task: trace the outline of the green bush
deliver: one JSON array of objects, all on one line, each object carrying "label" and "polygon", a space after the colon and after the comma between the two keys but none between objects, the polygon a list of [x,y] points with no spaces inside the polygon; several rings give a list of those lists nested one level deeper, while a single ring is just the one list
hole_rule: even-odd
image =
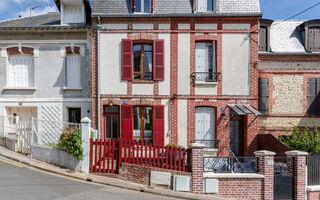
[{"label": "green bush", "polygon": [[64,129],[60,137],[57,147],[67,151],[68,153],[72,155],[76,158],[81,159],[83,156],[83,152],[81,136],[81,131],[76,127],[71,127],[73,128],[68,128]]},{"label": "green bush", "polygon": [[297,126],[294,126],[294,129],[291,134],[286,131],[287,135],[281,136],[279,136],[279,140],[284,143],[288,146],[294,149],[311,153],[320,153],[320,133],[318,127],[317,127],[314,122],[314,128],[311,130],[307,124],[306,124],[304,128],[301,128]]}]

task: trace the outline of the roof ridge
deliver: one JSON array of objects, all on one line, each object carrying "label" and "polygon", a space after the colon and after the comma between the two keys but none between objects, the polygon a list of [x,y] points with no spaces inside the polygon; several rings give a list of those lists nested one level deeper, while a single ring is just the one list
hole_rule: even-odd
[{"label": "roof ridge", "polygon": [[9,22],[17,20],[19,20],[28,18],[32,18],[45,15],[56,13],[60,13],[58,12],[50,11],[52,12],[49,12],[41,14],[30,16],[25,17],[13,18],[0,21],[0,23]]}]

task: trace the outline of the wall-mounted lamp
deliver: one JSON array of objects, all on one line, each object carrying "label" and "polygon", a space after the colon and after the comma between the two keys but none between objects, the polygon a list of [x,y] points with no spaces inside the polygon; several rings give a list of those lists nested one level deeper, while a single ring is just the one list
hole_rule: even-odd
[{"label": "wall-mounted lamp", "polygon": [[111,106],[113,106],[113,101],[111,99],[109,102],[109,106],[113,107]]},{"label": "wall-mounted lamp", "polygon": [[225,119],[227,118],[226,113],[225,114],[226,108],[224,107],[222,108],[221,109],[222,113],[221,114],[222,118]]}]

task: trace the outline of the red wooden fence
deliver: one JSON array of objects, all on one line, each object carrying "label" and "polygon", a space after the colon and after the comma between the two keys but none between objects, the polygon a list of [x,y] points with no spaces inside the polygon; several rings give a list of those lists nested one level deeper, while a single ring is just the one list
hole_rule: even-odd
[{"label": "red wooden fence", "polygon": [[190,149],[180,148],[175,147],[171,146],[163,146],[153,145],[149,143],[131,141],[117,140],[109,140],[105,141],[99,140],[93,141],[91,138],[90,145],[90,172],[97,173],[117,173],[122,163],[129,163],[148,166],[161,168],[182,171],[190,171],[190,162],[191,154]]}]

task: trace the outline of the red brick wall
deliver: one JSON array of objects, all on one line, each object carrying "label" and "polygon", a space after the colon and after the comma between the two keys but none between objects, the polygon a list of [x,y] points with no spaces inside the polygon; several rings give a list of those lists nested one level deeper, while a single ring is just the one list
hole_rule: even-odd
[{"label": "red brick wall", "polygon": [[247,178],[222,178],[224,179],[219,179],[219,195],[230,198],[241,199],[263,199],[263,179]]},{"label": "red brick wall", "polygon": [[122,163],[122,165],[120,169],[119,168],[119,173],[120,177],[124,180],[148,185],[150,182],[150,175],[151,171],[170,172],[175,175],[182,175],[191,176],[191,173],[172,170],[159,168],[146,166],[131,164],[126,163]]},{"label": "red brick wall", "polygon": [[309,191],[308,194],[308,198],[306,199],[311,200],[320,200],[320,191]]}]

